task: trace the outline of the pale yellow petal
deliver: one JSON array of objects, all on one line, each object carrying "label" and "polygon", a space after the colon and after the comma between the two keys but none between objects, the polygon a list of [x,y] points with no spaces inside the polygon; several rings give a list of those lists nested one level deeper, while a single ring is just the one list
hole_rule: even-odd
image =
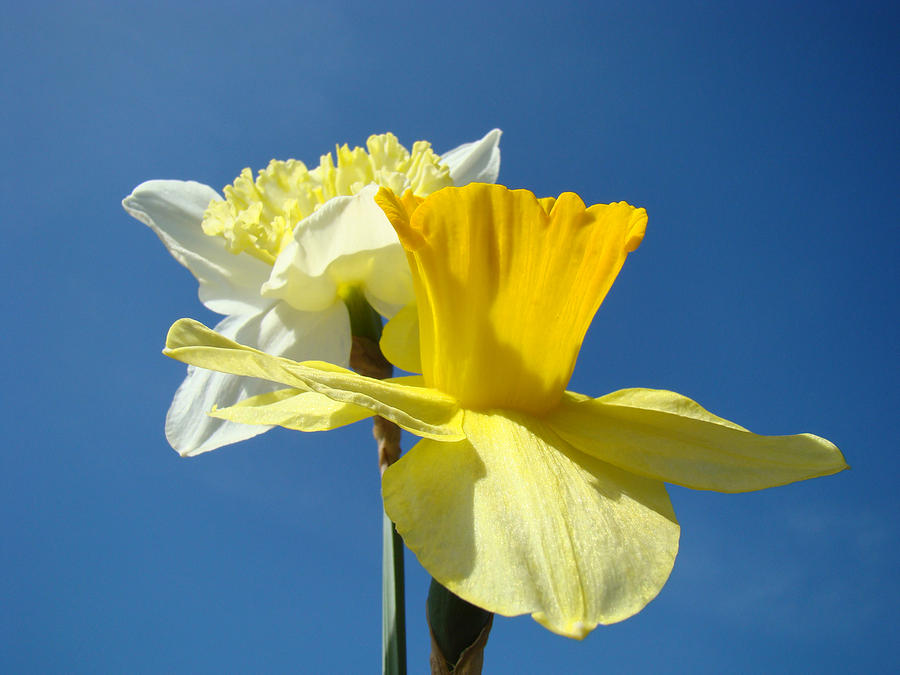
[{"label": "pale yellow petal", "polygon": [[291,388],[255,396],[244,400],[233,406],[213,410],[209,414],[214,417],[244,424],[267,425],[276,425],[295,430],[310,432],[328,430],[347,425],[374,415],[371,410],[349,403],[335,401],[320,393],[311,391],[302,391]]},{"label": "pale yellow petal", "polygon": [[413,375],[400,376],[387,378],[383,382],[395,383],[414,387],[427,388],[424,382],[424,379],[422,375],[413,374]]},{"label": "pale yellow petal", "polygon": [[578,400],[567,395],[560,406],[544,419],[555,431],[581,451],[634,473],[691,488],[731,492],[757,490],[815,477],[833,474],[849,467],[837,447],[826,439],[809,434],[782,436],[757,435],[744,428],[710,413],[690,399],[670,391],[645,389],[625,389],[597,399]]},{"label": "pale yellow petal", "polygon": [[315,391],[333,400],[352,404],[366,408],[415,434],[425,437],[450,440],[462,438],[461,415],[457,402],[452,398],[433,389],[396,382],[368,378],[331,364],[312,361],[300,363],[267,354],[231,341],[193,320],[183,319],[173,324],[167,337],[165,354],[175,359],[199,367],[269,380],[305,391]]},{"label": "pale yellow petal", "polygon": [[679,529],[663,484],[633,475],[578,452],[534,418],[466,412],[463,426],[468,438],[451,444],[423,440],[384,473],[383,492],[386,509],[408,546],[431,575],[456,594],[474,604],[503,615],[529,614],[552,631],[580,639],[598,624],[618,622],[640,611],[660,591],[672,568],[678,547]]},{"label": "pale yellow petal", "polygon": [[553,408],[558,402],[571,375],[577,353],[592,318],[630,252],[641,242],[648,217],[645,211],[623,203],[587,207],[577,195],[567,192],[554,199],[539,200],[527,190],[511,190],[499,185],[473,184],[460,188],[446,188],[428,197],[412,211],[383,189],[375,196],[409,254],[418,309],[422,371],[428,384],[457,398],[465,408],[480,410],[495,408],[514,409],[541,414]]},{"label": "pale yellow petal", "polygon": [[401,309],[384,327],[380,342],[380,346],[384,355],[391,363],[405,371],[415,373],[421,372],[421,363],[419,347],[418,309],[414,303]]}]

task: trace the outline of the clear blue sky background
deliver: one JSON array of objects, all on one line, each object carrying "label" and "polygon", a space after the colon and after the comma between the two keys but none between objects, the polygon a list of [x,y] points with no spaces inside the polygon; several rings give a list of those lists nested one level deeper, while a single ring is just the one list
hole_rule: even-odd
[{"label": "clear blue sky background", "polygon": [[[550,195],[573,189],[590,203],[624,199],[649,209],[645,243],[629,260],[588,334],[571,388],[596,395],[631,385],[673,389],[762,434],[811,431],[837,442],[854,469],[833,477],[742,496],[670,490],[683,530],[680,555],[667,587],[643,613],[578,642],[551,634],[526,617],[497,620],[487,650],[487,673],[890,672],[897,668],[898,532],[898,37],[897,3],[853,2],[390,3],[298,2],[15,3],[0,11],[0,205],[4,381],[0,470],[0,670],[6,672],[378,672],[380,654],[380,511],[376,462],[367,424],[324,435],[279,431],[191,460],[179,459],[162,435],[164,414],[184,368],[160,355],[166,329],[180,316],[216,321],[197,301],[195,281],[119,203],[135,185],[149,178],[195,179],[220,189],[244,168],[291,156],[313,163],[336,143],[362,144],[371,132],[393,131],[406,143],[429,138],[440,152],[502,127],[502,183]],[[423,614],[427,577],[409,556],[410,671],[423,673],[428,649]]]}]

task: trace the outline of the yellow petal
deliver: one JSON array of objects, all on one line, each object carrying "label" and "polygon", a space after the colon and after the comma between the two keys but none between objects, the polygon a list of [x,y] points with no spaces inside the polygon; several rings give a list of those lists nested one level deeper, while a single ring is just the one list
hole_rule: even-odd
[{"label": "yellow petal", "polygon": [[545,422],[570,443],[583,452],[637,474],[691,488],[731,492],[757,490],[815,477],[833,474],[848,468],[840,451],[826,439],[809,434],[785,436],[761,436],[712,414],[690,399],[670,391],[643,389],[625,389],[597,399],[577,400],[566,395],[560,407],[545,417]]},{"label": "yellow petal", "polygon": [[384,355],[391,363],[405,371],[415,373],[421,372],[421,362],[419,348],[418,310],[414,303],[401,309],[384,327],[380,342],[380,346]]},{"label": "yellow petal", "polygon": [[353,404],[335,401],[317,392],[294,389],[285,389],[256,396],[244,400],[233,406],[211,411],[210,416],[244,424],[269,425],[277,425],[290,429],[309,432],[327,430],[347,425],[374,415],[372,411]]},{"label": "yellow petal", "polygon": [[398,196],[388,188],[381,187],[375,195],[375,200],[395,228],[408,229],[411,215],[425,199],[416,196],[410,191],[406,191],[402,196]]},{"label": "yellow petal", "polygon": [[426,198],[413,212],[383,189],[376,196],[409,254],[419,312],[422,369],[428,384],[457,398],[468,409],[506,408],[541,413],[553,408],[563,394],[588,325],[629,253],[642,239],[647,219],[646,212],[623,203],[586,207],[577,194],[565,193],[555,199],[538,200],[531,192],[494,185],[473,184],[460,188],[446,188]]},{"label": "yellow petal", "polygon": [[368,378],[331,364],[312,361],[301,363],[270,355],[234,342],[218,334],[196,321],[182,318],[170,328],[164,353],[172,358],[198,367],[274,381],[304,391],[315,391],[333,400],[352,404],[366,408],[415,434],[425,437],[452,440],[464,437],[461,428],[461,415],[457,402],[450,397],[435,390],[406,383]]},{"label": "yellow petal", "polygon": [[468,440],[441,444],[424,439],[383,474],[385,508],[409,547],[432,577],[472,604],[503,615],[529,614],[552,631],[580,639],[598,624],[614,623],[635,614],[657,595],[671,571],[677,551],[679,530],[663,483],[632,475],[578,452],[532,417],[465,412],[464,426]]}]

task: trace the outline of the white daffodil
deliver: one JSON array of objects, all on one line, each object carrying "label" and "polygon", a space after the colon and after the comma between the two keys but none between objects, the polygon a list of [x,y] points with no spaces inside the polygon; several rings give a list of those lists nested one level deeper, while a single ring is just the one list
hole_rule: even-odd
[{"label": "white daffodil", "polygon": [[[248,168],[225,190],[224,200],[213,188],[193,181],[153,180],[141,184],[122,202],[126,212],[152,228],[174,258],[198,279],[200,300],[207,308],[226,317],[214,328],[223,336],[266,352],[299,361],[319,360],[347,366],[351,344],[350,317],[343,298],[361,292],[372,307],[388,319],[415,298],[405,254],[389,221],[373,199],[380,185],[399,193],[409,190],[421,198],[446,186],[496,181],[499,170],[499,130],[493,130],[480,139],[436,156],[428,142],[418,140],[408,152],[392,134],[372,135],[367,141],[367,149],[338,146],[336,165],[330,153],[322,156],[319,166],[309,171],[300,160],[274,161],[254,179]],[[167,413],[165,432],[170,444],[182,455],[194,455],[255,436],[272,427],[241,424],[206,415],[215,405],[223,407],[278,388],[261,380],[190,367]]]}]

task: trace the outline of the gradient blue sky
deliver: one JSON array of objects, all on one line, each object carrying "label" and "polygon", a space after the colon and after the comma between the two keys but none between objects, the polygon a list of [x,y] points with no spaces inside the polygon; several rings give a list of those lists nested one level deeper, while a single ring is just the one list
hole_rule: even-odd
[{"label": "gradient blue sky", "polygon": [[[576,642],[551,634],[526,617],[497,620],[487,648],[486,673],[891,672],[897,668],[898,544],[898,179],[898,4],[869,2],[499,3],[230,2],[192,3],[41,3],[5,5],[0,23],[0,138],[4,351],[3,423],[7,438],[0,460],[0,670],[7,672],[378,672],[380,654],[380,520],[377,469],[368,425],[316,436],[280,431],[191,460],[179,459],[163,438],[164,413],[185,369],[160,355],[167,326],[182,316],[216,321],[197,301],[195,281],[119,203],[136,184],[151,178],[195,179],[220,189],[245,167],[262,168],[272,157],[315,161],[336,143],[362,144],[370,132],[394,131],[405,144],[425,137],[441,152],[497,126],[503,129],[501,182],[547,194],[573,189],[589,203],[625,199],[650,211],[647,238],[628,262],[588,334],[571,388],[596,395],[631,385],[673,389],[760,433],[815,432],[840,445],[853,469],[838,476],[741,496],[670,489],[682,529],[681,552],[667,587],[642,614]],[[409,556],[410,672],[423,672],[428,650],[423,614],[427,577]]]}]

